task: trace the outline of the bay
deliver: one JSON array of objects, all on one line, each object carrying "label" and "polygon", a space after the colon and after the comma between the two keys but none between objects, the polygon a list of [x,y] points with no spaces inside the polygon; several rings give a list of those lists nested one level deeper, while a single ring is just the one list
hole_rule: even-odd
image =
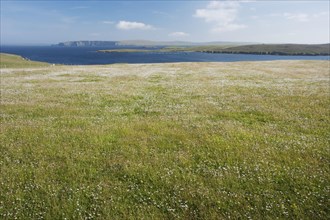
[{"label": "bay", "polygon": [[[30,60],[46,62],[55,64],[78,65],[114,64],[115,63],[160,63],[183,62],[225,62],[248,61],[260,61],[283,60],[329,60],[329,56],[289,56],[267,55],[237,54],[216,54],[196,52],[151,52],[126,52],[101,53],[96,50],[119,49],[123,48],[127,49],[133,47],[69,47],[47,46],[1,46],[0,51],[2,53],[16,54]],[[133,49],[146,49],[144,48],[134,47]]]}]

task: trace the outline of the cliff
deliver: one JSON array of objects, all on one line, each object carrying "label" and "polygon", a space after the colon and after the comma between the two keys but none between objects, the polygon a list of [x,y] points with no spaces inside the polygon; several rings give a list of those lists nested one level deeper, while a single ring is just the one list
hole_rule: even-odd
[{"label": "cliff", "polygon": [[75,47],[86,47],[86,46],[90,47],[97,46],[101,47],[106,46],[113,46],[117,45],[117,42],[115,41],[70,41],[66,42],[62,42],[58,44],[54,45],[55,46]]}]

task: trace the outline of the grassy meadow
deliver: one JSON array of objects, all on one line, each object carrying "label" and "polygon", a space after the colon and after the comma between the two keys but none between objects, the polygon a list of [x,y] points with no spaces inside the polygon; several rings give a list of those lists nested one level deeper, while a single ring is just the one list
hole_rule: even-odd
[{"label": "grassy meadow", "polygon": [[329,61],[277,61],[255,62],[213,63],[123,64],[92,66],[56,66],[28,61],[16,56],[1,54],[1,79],[0,184],[0,219],[328,219],[330,215],[330,136]]}]

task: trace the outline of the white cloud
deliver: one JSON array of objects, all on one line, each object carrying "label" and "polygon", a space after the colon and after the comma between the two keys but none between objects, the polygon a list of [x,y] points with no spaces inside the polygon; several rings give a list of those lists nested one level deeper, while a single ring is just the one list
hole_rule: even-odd
[{"label": "white cloud", "polygon": [[329,12],[324,12],[326,11],[318,13],[313,14],[301,13],[292,13],[288,12],[282,13],[275,13],[271,14],[271,16],[276,17],[280,17],[285,18],[285,19],[294,21],[299,22],[308,22],[314,19],[321,18],[328,16],[329,16]]},{"label": "white cloud", "polygon": [[284,13],[283,16],[287,19],[296,21],[301,22],[306,22],[310,20],[310,16],[308,14],[302,13]]},{"label": "white cloud", "polygon": [[114,24],[116,22],[112,21],[102,21],[103,24]]},{"label": "white cloud", "polygon": [[314,19],[315,18],[327,17],[328,20],[329,18],[329,11],[324,11],[319,13],[313,14]]},{"label": "white cloud", "polygon": [[119,21],[116,26],[117,26],[118,29],[125,30],[130,30],[134,29],[143,30],[149,30],[154,28],[150,25],[145,24],[140,22],[121,21]]},{"label": "white cloud", "polygon": [[185,37],[189,36],[189,34],[184,32],[173,32],[168,35],[171,37]]},{"label": "white cloud", "polygon": [[202,9],[197,9],[194,16],[200,18],[204,19],[207,22],[216,24],[212,30],[216,32],[232,31],[244,28],[247,26],[242,24],[237,24],[236,22],[240,6],[239,2],[233,1],[211,1],[207,6],[206,8]]}]

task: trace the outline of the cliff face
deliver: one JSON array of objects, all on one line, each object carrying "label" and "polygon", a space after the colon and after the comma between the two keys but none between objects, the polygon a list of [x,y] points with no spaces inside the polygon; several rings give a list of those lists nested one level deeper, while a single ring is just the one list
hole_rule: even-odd
[{"label": "cliff face", "polygon": [[122,41],[74,41],[62,42],[53,46],[57,46],[77,47],[90,46],[191,46],[222,45],[245,45],[249,43],[231,42],[205,42],[203,43],[199,42],[195,42],[173,41],[158,41],[138,40],[126,40]]},{"label": "cliff face", "polygon": [[115,41],[71,41],[67,42],[62,42],[58,44],[54,45],[57,46],[74,47],[84,47],[89,46],[87,47],[98,46],[102,47],[105,46],[113,46],[117,45],[117,42]]}]

